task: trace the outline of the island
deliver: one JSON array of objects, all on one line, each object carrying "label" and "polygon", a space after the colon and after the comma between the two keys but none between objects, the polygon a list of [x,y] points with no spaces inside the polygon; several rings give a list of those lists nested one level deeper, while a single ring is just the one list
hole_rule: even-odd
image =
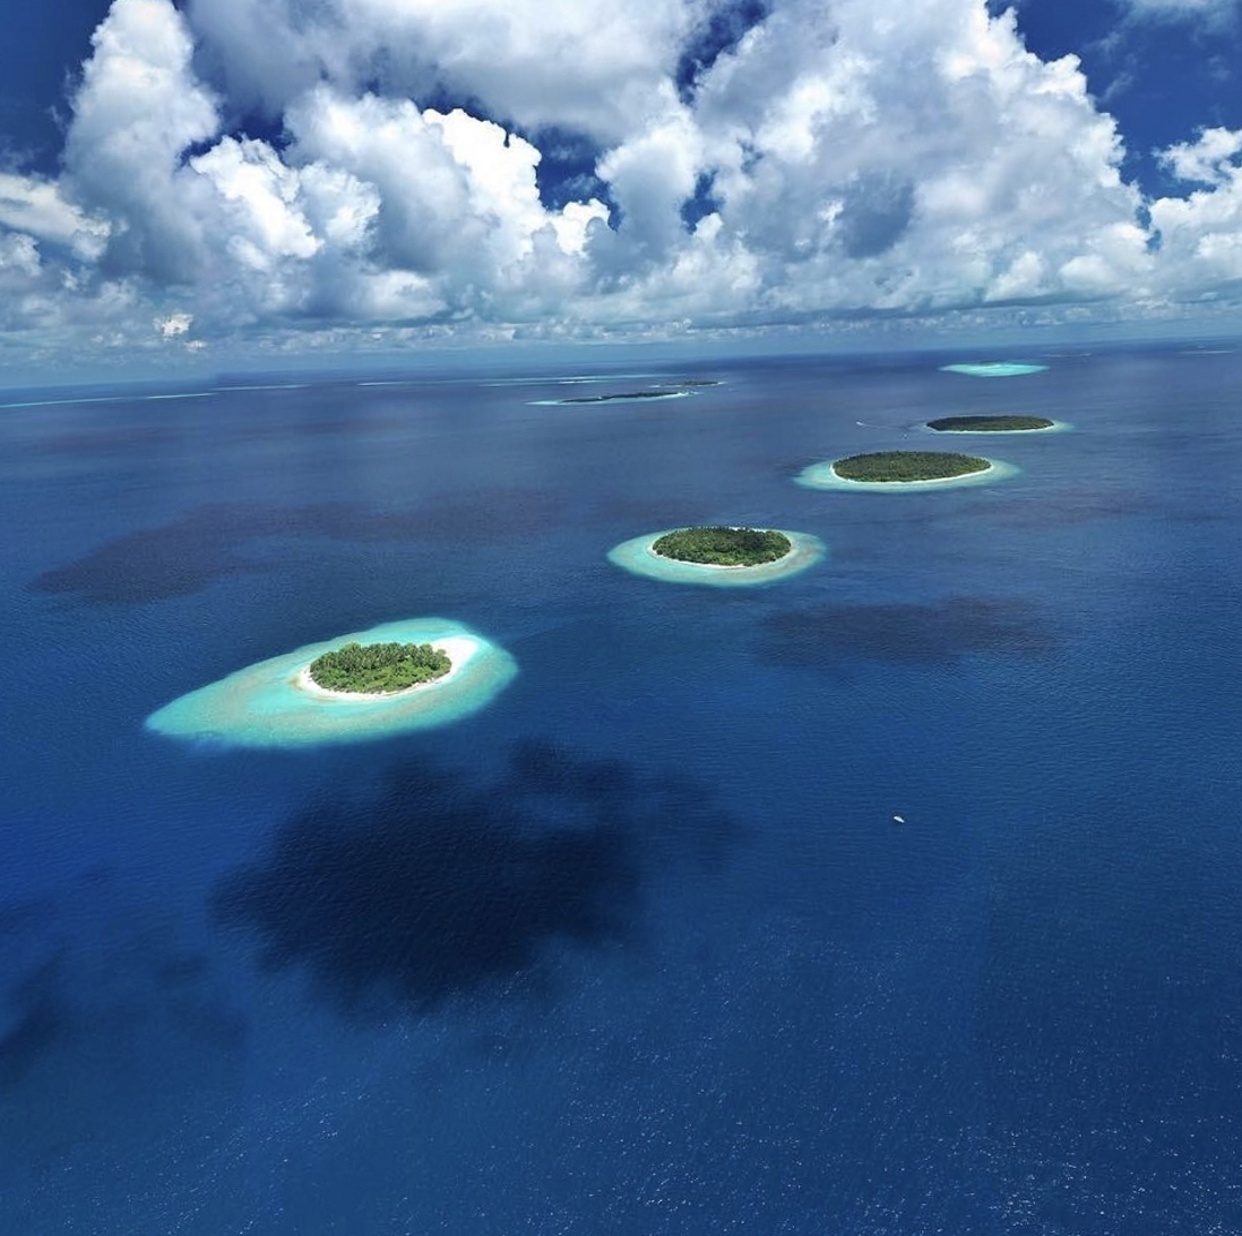
[{"label": "island", "polygon": [[215,747],[304,747],[324,744],[368,741],[449,724],[486,706],[518,672],[511,655],[462,624],[440,618],[417,618],[392,622],[270,657],[178,697],[147,718],[146,729],[164,736]]},{"label": "island", "polygon": [[878,493],[913,493],[967,486],[987,485],[1019,475],[1020,469],[1005,461],[949,452],[900,450],[863,454],[809,464],[793,478],[796,484],[810,489]]},{"label": "island", "polygon": [[779,531],[717,525],[685,528],[664,534],[651,543],[653,552],[663,557],[683,562],[720,567],[747,567],[777,561],[792,552],[793,544],[787,535]]},{"label": "island", "polygon": [[431,682],[448,674],[452,667],[452,661],[444,650],[428,644],[389,642],[364,645],[353,641],[322,654],[309,664],[307,672],[313,683],[324,690],[346,693],[387,695]]},{"label": "island", "polygon": [[832,470],[840,478],[850,481],[881,483],[905,483],[943,480],[987,471],[991,466],[990,461],[980,457],[950,452],[928,451],[891,451],[856,455],[833,461]]},{"label": "island", "polygon": [[662,400],[687,397],[693,392],[681,386],[673,387],[662,386],[655,388],[597,395],[577,396],[547,401],[535,401],[540,404],[561,406],[599,404],[615,402],[632,402]]},{"label": "island", "polygon": [[938,418],[927,422],[928,428],[940,432],[1022,432],[1043,431],[1056,428],[1056,421],[1041,417],[1014,415],[989,416],[985,415],[969,415]]},{"label": "island", "polygon": [[613,564],[629,572],[664,582],[720,587],[759,586],[800,573],[823,559],[827,551],[823,541],[811,534],[733,525],[711,525],[667,530],[633,538],[614,547],[607,555]]}]

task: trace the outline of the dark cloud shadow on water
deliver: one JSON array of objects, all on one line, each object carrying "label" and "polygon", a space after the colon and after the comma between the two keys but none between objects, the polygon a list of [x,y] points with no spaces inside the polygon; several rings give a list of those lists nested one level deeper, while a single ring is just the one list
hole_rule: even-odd
[{"label": "dark cloud shadow on water", "polygon": [[63,954],[57,953],[27,972],[8,993],[4,1002],[9,1014],[0,1035],[0,1090],[7,1090],[19,1083],[39,1060],[51,1053],[68,1030],[69,1014],[60,992],[64,962]]},{"label": "dark cloud shadow on water", "polygon": [[360,502],[333,502],[282,508],[250,503],[208,504],[170,523],[135,531],[109,540],[72,562],[41,573],[28,584],[29,592],[45,594],[74,594],[84,601],[102,604],[142,603],[177,598],[200,592],[220,577],[269,569],[267,563],[243,552],[254,542],[277,537],[319,538],[354,543],[415,542],[428,538],[449,538],[469,544],[490,544],[500,539],[527,539],[547,532],[561,522],[561,504],[553,494],[520,488],[488,490],[409,508],[382,510]]},{"label": "dark cloud shadow on water", "polygon": [[215,1059],[236,1059],[245,1042],[247,1027],[204,955],[175,945],[178,929],[159,909],[134,900],[133,889],[103,890],[86,880],[60,896],[0,906],[0,1097],[27,1084],[46,1084],[48,1078],[115,1050],[121,1059],[138,1040],[175,1052],[184,1049],[204,1063],[207,1052]]},{"label": "dark cloud shadow on water", "polygon": [[762,660],[795,668],[837,669],[851,660],[898,662],[929,667],[952,665],[971,655],[989,654],[1035,656],[1049,654],[1059,641],[1041,607],[1022,600],[956,596],[930,603],[830,604],[769,615],[761,624],[757,650]]},{"label": "dark cloud shadow on water", "polygon": [[217,889],[213,906],[220,922],[254,932],[261,945],[261,962],[267,969],[305,968],[316,994],[349,1016],[386,1015],[396,1006],[426,1012],[467,996],[546,993],[554,990],[558,958],[565,951],[612,950],[640,936],[644,891],[655,863],[710,862],[724,858],[737,831],[701,786],[676,778],[648,777],[619,762],[583,760],[555,746],[526,744],[516,748],[504,773],[488,784],[421,760],[394,767],[376,794],[363,800],[330,802],[304,810],[281,828],[264,860],[228,876]]},{"label": "dark cloud shadow on water", "polygon": [[1044,530],[1057,527],[1072,527],[1100,520],[1162,513],[1152,496],[1135,489],[1097,484],[1071,484],[1061,483],[1054,494],[1045,496],[1040,499],[990,508],[987,513],[995,522],[1017,528],[1029,527]]}]

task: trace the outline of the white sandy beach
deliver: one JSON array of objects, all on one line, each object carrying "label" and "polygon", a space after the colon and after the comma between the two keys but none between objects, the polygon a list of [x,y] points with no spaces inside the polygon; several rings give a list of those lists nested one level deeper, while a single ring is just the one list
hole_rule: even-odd
[{"label": "white sandy beach", "polygon": [[300,668],[293,680],[296,686],[307,694],[321,699],[346,702],[360,702],[392,701],[406,698],[415,693],[431,691],[452,681],[483,646],[481,641],[467,636],[450,636],[442,639],[426,640],[435,648],[442,651],[449,657],[451,664],[449,671],[442,676],[429,682],[418,683],[396,692],[363,693],[331,690],[320,686],[311,679],[308,664]]}]

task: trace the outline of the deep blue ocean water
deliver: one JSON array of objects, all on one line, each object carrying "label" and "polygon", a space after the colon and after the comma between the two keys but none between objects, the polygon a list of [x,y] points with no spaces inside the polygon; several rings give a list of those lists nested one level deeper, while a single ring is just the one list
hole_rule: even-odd
[{"label": "deep blue ocean water", "polygon": [[[0,625],[5,651],[0,816],[0,1233],[182,1236],[460,1233],[1219,1236],[1242,1232],[1242,657],[1242,354],[1176,349],[1039,356],[1046,373],[993,381],[939,372],[949,357],[787,359],[655,367],[654,378],[718,377],[691,399],[536,407],[577,388],[468,372],[381,386],[338,380],[260,389],[92,389],[0,395]],[[144,731],[143,719],[171,699],[255,661],[383,622],[423,615],[466,623],[513,654],[520,674],[484,711],[446,727],[365,744],[263,752],[192,746]],[[991,486],[898,495],[807,491],[791,479],[816,459],[931,442],[916,428],[933,415],[1030,412],[1072,422],[1072,433],[946,440],[1016,464],[1021,474]],[[806,530],[827,542],[826,562],[757,590],[685,587],[634,577],[608,563],[609,548],[646,531],[705,521]]]}]

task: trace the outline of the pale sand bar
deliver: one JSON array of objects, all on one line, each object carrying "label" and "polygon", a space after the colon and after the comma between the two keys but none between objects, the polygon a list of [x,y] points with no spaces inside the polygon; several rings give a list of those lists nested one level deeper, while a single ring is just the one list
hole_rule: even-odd
[{"label": "pale sand bar", "polygon": [[1048,366],[1036,363],[1010,362],[990,362],[988,363],[958,363],[941,366],[941,371],[981,378],[997,378],[1023,376],[1046,371]]},{"label": "pale sand bar", "polygon": [[795,483],[811,489],[871,492],[912,492],[989,484],[1018,475],[1021,471],[1014,464],[991,459],[986,469],[957,476],[913,481],[874,482],[849,480],[838,475],[833,466],[834,460],[810,465],[795,477]]},{"label": "pale sand bar", "polygon": [[[517,673],[517,665],[508,653],[461,624],[436,617],[389,623],[300,648],[257,663],[182,696],[150,715],[145,727],[160,734],[216,746],[301,747],[331,743],[367,741],[407,731],[441,726],[479,710],[491,701]],[[437,680],[385,695],[328,691],[309,682],[308,667],[319,655],[348,643],[428,643],[444,649],[453,663],[450,672]]]},{"label": "pale sand bar", "polygon": [[658,555],[652,548],[655,541],[675,529],[666,529],[628,540],[614,547],[607,555],[610,561],[631,573],[667,582],[729,587],[762,585],[795,575],[818,563],[826,556],[827,548],[822,540],[809,534],[779,530],[791,541],[792,549],[779,559],[751,566],[728,566],[686,562]]}]

